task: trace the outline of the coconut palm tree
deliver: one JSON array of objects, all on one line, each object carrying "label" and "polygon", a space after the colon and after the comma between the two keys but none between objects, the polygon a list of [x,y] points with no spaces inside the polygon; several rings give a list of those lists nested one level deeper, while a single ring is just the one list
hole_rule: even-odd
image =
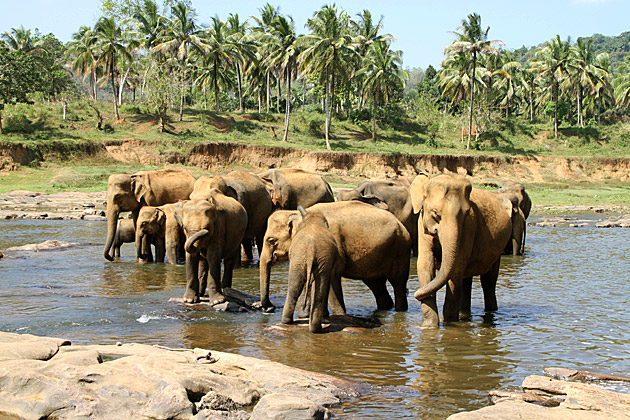
[{"label": "coconut palm tree", "polygon": [[[153,49],[157,44],[158,38],[169,22],[167,18],[161,14],[158,6],[156,2],[152,0],[144,0],[136,9],[133,15],[136,27],[137,37],[141,39],[139,46],[150,54],[152,54]],[[147,75],[151,69],[152,63],[156,60],[147,60],[147,64],[143,74],[140,86],[141,96],[143,96],[146,84]]]},{"label": "coconut palm tree", "polygon": [[116,22],[114,18],[101,17],[95,24],[95,32],[98,42],[98,46],[100,51],[98,63],[103,65],[109,77],[113,92],[114,110],[116,120],[120,120],[118,108],[118,94],[116,86],[116,79],[118,71],[118,63],[120,59],[126,59],[131,60],[131,55],[127,47],[123,42],[123,33],[121,28]]},{"label": "coconut palm tree", "polygon": [[[260,39],[259,46],[260,54],[262,59],[260,63],[265,62],[265,59],[269,53],[268,45],[264,40],[270,37],[273,29],[273,20],[278,16],[280,16],[279,7],[274,7],[267,3],[259,9],[260,17],[253,16],[252,18],[257,22],[258,26],[254,28],[256,38]],[[266,84],[266,111],[268,114],[270,108],[271,96],[270,90],[271,86],[271,78],[272,68],[265,68]]]},{"label": "coconut palm tree", "polygon": [[457,37],[456,41],[446,47],[443,53],[447,56],[459,54],[463,54],[468,58],[470,70],[469,77],[471,84],[469,94],[470,109],[469,112],[469,136],[467,146],[468,150],[470,146],[470,141],[472,134],[472,129],[474,105],[474,96],[476,77],[470,76],[476,74],[477,61],[480,55],[485,54],[498,54],[499,52],[493,45],[503,45],[502,41],[494,40],[487,40],[490,27],[488,25],[484,31],[481,26],[481,16],[476,13],[468,15],[467,19],[463,20],[459,28],[460,32],[453,32]]},{"label": "coconut palm tree", "polygon": [[585,42],[581,37],[571,49],[573,55],[571,69],[571,77],[566,79],[570,84],[571,90],[575,90],[577,94],[577,110],[578,124],[584,128],[583,109],[583,102],[585,94],[588,96],[595,93],[595,89],[602,74],[603,69],[599,68],[595,62],[595,56],[592,50],[592,38]]},{"label": "coconut palm tree", "polygon": [[2,33],[1,37],[6,47],[11,50],[19,50],[28,53],[30,53],[37,49],[36,43],[32,36],[30,29],[26,29],[22,26],[19,28],[13,28],[8,32]]},{"label": "coconut palm tree", "polygon": [[203,55],[210,51],[202,36],[204,32],[195,22],[195,11],[184,2],[179,1],[176,5],[171,8],[171,18],[169,23],[161,33],[152,50],[164,54],[173,53],[180,63],[180,104],[179,121],[183,120],[183,111],[186,83],[186,71],[191,51],[195,51]]},{"label": "coconut palm tree", "polygon": [[257,46],[253,39],[248,34],[249,25],[247,20],[241,22],[238,14],[229,14],[227,21],[229,35],[228,40],[233,48],[233,63],[237,81],[237,86],[239,102],[239,112],[244,112],[243,97],[242,74],[242,70],[249,61],[254,60]]},{"label": "coconut palm tree", "polygon": [[337,9],[335,5],[331,6],[327,5],[314,13],[313,17],[307,20],[306,26],[312,32],[300,38],[299,46],[304,49],[300,56],[299,63],[300,70],[307,74],[319,74],[323,79],[325,87],[325,137],[327,150],[331,150],[329,139],[329,132],[331,116],[331,91],[334,92],[334,80],[338,73],[347,70],[350,64],[356,57],[356,52],[353,47],[353,42],[348,29],[349,16],[345,11]]},{"label": "coconut palm tree", "polygon": [[364,94],[371,97],[373,101],[373,122],[372,139],[376,141],[376,121],[377,109],[380,103],[387,105],[394,94],[403,90],[405,82],[409,76],[407,71],[401,69],[402,65],[402,51],[392,51],[387,42],[381,40],[370,45],[366,54],[365,65],[357,74],[364,76],[363,89]]},{"label": "coconut palm tree", "polygon": [[67,56],[71,61],[72,70],[78,75],[82,75],[84,79],[89,77],[90,91],[92,97],[95,101],[97,98],[97,75],[99,56],[98,57],[97,44],[98,39],[94,30],[87,26],[82,26],[78,31],[72,35],[72,39],[68,44]]},{"label": "coconut palm tree", "polygon": [[570,76],[570,70],[572,67],[570,41],[563,42],[558,34],[552,40],[545,43],[544,47],[537,51],[535,55],[536,58],[532,65],[538,75],[539,79],[545,80],[551,85],[553,101],[555,105],[554,112],[554,134],[557,139],[558,133],[558,113],[559,91],[561,82]]},{"label": "coconut palm tree", "polygon": [[615,96],[613,87],[611,83],[611,76],[610,72],[611,66],[610,57],[608,53],[599,53],[595,59],[595,64],[598,69],[600,69],[600,77],[598,77],[594,90],[595,94],[595,99],[597,103],[597,117],[598,125],[601,125],[601,111],[602,105],[613,106],[615,105]]},{"label": "coconut palm tree", "polygon": [[615,73],[616,73],[612,83],[614,87],[615,97],[617,104],[621,106],[630,107],[630,53],[625,58],[624,62],[620,64]]},{"label": "coconut palm tree", "polygon": [[272,23],[272,29],[269,48],[270,52],[264,61],[268,63],[268,67],[275,67],[279,78],[285,82],[286,86],[285,124],[284,128],[283,141],[287,142],[289,127],[291,92],[291,81],[295,78],[294,71],[296,70],[299,51],[297,44],[297,36],[295,32],[294,23],[292,17],[276,16]]}]

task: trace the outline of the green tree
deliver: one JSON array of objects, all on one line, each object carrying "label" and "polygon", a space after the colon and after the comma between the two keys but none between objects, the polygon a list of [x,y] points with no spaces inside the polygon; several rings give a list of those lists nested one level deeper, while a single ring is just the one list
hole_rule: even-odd
[{"label": "green tree", "polygon": [[11,50],[19,50],[28,53],[30,53],[37,50],[36,41],[33,36],[30,29],[26,29],[22,26],[19,28],[13,28],[8,32],[2,33],[1,37],[5,46]]},{"label": "green tree", "polygon": [[101,17],[95,25],[95,31],[98,41],[100,52],[98,62],[103,64],[111,83],[113,95],[115,119],[120,120],[118,105],[118,93],[116,85],[116,79],[118,71],[118,62],[122,59],[126,59],[131,60],[131,55],[123,41],[123,34],[122,30],[114,18]]},{"label": "green tree", "polygon": [[615,73],[615,77],[612,83],[614,87],[615,97],[617,104],[620,106],[630,107],[630,54],[628,54],[625,59],[625,60],[617,69]]},{"label": "green tree", "polygon": [[10,50],[0,47],[0,134],[2,134],[2,112],[6,104],[21,102],[25,103],[30,101],[29,95],[35,92],[37,88],[41,83],[40,73],[36,59],[31,55],[19,49],[15,50]]},{"label": "green tree", "polygon": [[545,43],[545,46],[536,52],[536,59],[532,64],[532,66],[538,74],[538,78],[545,80],[551,87],[553,100],[555,104],[555,108],[553,113],[554,127],[554,134],[557,139],[558,133],[558,108],[560,84],[564,80],[570,76],[571,60],[571,54],[570,41],[563,42],[558,34],[552,40]]},{"label": "green tree", "polygon": [[241,22],[238,14],[229,14],[227,22],[229,33],[229,41],[233,47],[233,63],[237,81],[237,90],[239,102],[239,112],[244,112],[243,95],[242,70],[250,60],[254,60],[256,51],[256,44],[247,33],[249,25],[247,21]]},{"label": "green tree", "polygon": [[179,60],[181,73],[180,78],[180,104],[179,121],[183,121],[183,112],[186,82],[186,70],[191,50],[197,52],[202,56],[210,50],[203,39],[203,35],[204,31],[198,27],[195,21],[195,11],[185,3],[181,1],[171,8],[171,16],[169,24],[161,34],[153,51],[159,52],[164,54],[171,53]]},{"label": "green tree", "polygon": [[365,60],[365,66],[358,72],[364,76],[363,91],[366,96],[369,95],[373,101],[373,120],[372,139],[376,141],[376,121],[377,109],[380,103],[387,105],[392,98],[394,94],[402,92],[405,81],[408,77],[408,73],[401,69],[402,63],[402,51],[392,51],[386,41],[379,41],[370,45]]},{"label": "green tree", "polygon": [[498,45],[503,43],[497,40],[490,41],[487,39],[490,27],[488,25],[484,31],[481,26],[481,16],[476,13],[468,15],[467,20],[463,20],[459,28],[460,32],[454,32],[457,38],[456,41],[446,47],[444,51],[446,56],[464,54],[469,61],[469,79],[471,82],[469,93],[470,94],[469,101],[470,108],[469,113],[469,134],[467,148],[469,150],[472,131],[474,104],[474,96],[476,77],[476,71],[477,61],[480,55],[485,54],[498,54],[498,50],[492,45]]},{"label": "green tree", "polygon": [[[254,28],[255,34],[259,41],[259,52],[261,60],[258,62],[261,64],[266,63],[265,59],[270,53],[266,40],[272,36],[273,24],[273,20],[278,16],[280,16],[279,8],[271,6],[268,2],[263,7],[259,9],[260,17],[253,16],[253,19],[257,22],[258,26]],[[268,113],[270,108],[271,96],[270,90],[272,69],[268,67],[265,67],[266,101],[266,112]]]},{"label": "green tree", "polygon": [[344,71],[356,57],[356,53],[353,47],[353,42],[348,29],[349,16],[345,11],[337,9],[335,5],[331,6],[327,5],[314,13],[312,18],[308,19],[306,25],[312,32],[300,38],[300,47],[305,48],[300,56],[300,70],[307,74],[319,74],[323,78],[325,89],[325,138],[327,150],[331,150],[329,139],[329,133],[331,117],[331,92],[334,92],[334,81],[338,71]]},{"label": "green tree", "polygon": [[84,79],[89,77],[90,94],[95,101],[97,98],[97,74],[99,67],[98,37],[93,29],[87,26],[82,26],[78,31],[72,35],[72,39],[68,44],[67,57],[71,62],[71,66],[75,74],[83,76]]}]

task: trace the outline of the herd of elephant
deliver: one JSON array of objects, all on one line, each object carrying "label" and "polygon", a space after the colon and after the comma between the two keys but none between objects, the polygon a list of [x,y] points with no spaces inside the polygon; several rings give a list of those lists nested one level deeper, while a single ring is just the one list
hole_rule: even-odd
[{"label": "herd of elephant", "polygon": [[[233,268],[244,258],[252,259],[252,246],[255,241],[259,253],[260,297],[259,308],[269,312],[275,309],[269,298],[270,267],[276,262],[289,260],[288,290],[282,316],[282,323],[291,323],[298,300],[308,314],[310,332],[320,332],[329,305],[334,315],[345,315],[341,277],[362,280],[374,295],[378,309],[407,311],[407,285],[412,251],[417,257],[419,288],[413,296],[421,302],[423,327],[434,328],[440,325],[435,293],[446,284],[446,295],[443,307],[443,322],[456,321],[470,313],[472,277],[480,275],[486,311],[497,310],[495,289],[502,253],[521,254],[524,246],[526,222],[532,203],[522,185],[507,181],[497,192],[474,188],[464,176],[445,174],[432,176],[421,174],[411,181],[406,178],[366,181],[354,189],[338,191],[336,202],[332,189],[322,175],[298,169],[274,169],[258,174],[236,170],[221,176],[203,175],[196,179],[188,172],[170,169],[111,175],[108,180],[107,201],[107,237],[103,255],[111,261],[120,254],[121,242],[135,242],[138,262],[186,262],[186,288],[183,302],[196,303],[206,296],[211,305],[224,302],[223,288],[232,287]],[[132,219],[119,219],[120,212],[131,211]],[[388,281],[395,292],[393,301],[387,289]]]}]

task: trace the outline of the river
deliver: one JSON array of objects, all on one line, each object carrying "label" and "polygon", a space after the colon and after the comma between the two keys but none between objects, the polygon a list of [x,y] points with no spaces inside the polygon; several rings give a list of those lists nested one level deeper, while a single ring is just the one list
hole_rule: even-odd
[{"label": "river", "polygon": [[[7,252],[0,264],[0,330],[66,338],[77,344],[138,342],[176,347],[201,347],[277,361],[293,366],[364,382],[363,396],[332,410],[339,419],[380,418],[442,419],[453,413],[486,406],[488,390],[518,390],[525,375],[542,374],[543,367],[558,366],[626,376],[630,374],[630,252],[630,229],[583,227],[528,227],[526,256],[503,256],[497,291],[499,311],[485,315],[479,282],[473,285],[472,319],[434,330],[421,330],[420,304],[411,295],[418,286],[414,259],[411,266],[409,312],[376,311],[372,295],[361,281],[345,280],[344,293],[348,314],[377,319],[382,325],[375,328],[314,335],[304,327],[290,327],[287,331],[271,327],[280,322],[281,309],[272,314],[198,311],[167,302],[171,298],[183,295],[185,267],[159,264],[135,264],[133,244],[122,245],[122,260],[112,263],[103,259],[102,250],[106,229],[104,221],[0,220],[0,249],[53,239],[82,244],[65,250],[37,252]],[[279,264],[272,271],[271,300],[279,307],[284,302],[288,264]],[[252,266],[235,271],[234,288],[258,295],[258,269]],[[596,216],[580,214],[580,220]],[[438,294],[440,307],[444,297]]]}]

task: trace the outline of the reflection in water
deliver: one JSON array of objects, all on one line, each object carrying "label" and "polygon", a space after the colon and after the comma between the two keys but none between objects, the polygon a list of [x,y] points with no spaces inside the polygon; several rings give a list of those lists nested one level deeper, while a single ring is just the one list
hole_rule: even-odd
[{"label": "reflection in water", "polygon": [[[374,311],[373,295],[361,281],[344,280],[344,294],[349,315],[378,319],[382,326],[370,329],[357,328],[320,335],[310,334],[306,326],[273,327],[280,322],[286,287],[288,263],[273,266],[270,300],[279,307],[275,314],[231,313],[195,310],[167,302],[171,297],[182,297],[185,281],[185,267],[159,264],[136,264],[133,252],[124,252],[122,260],[112,263],[102,259],[102,243],[107,228],[103,222],[10,220],[1,222],[0,249],[53,239],[77,243],[98,243],[60,251],[31,253],[9,253],[0,263],[0,326],[1,330],[65,337],[76,343],[113,343],[118,341],[156,343],[172,347],[203,347],[277,361],[300,368],[332,374],[370,384],[359,401],[352,401],[335,410],[339,417],[352,419],[375,418],[406,418],[441,419],[452,413],[486,405],[486,393],[493,389],[517,390],[526,375],[540,374],[545,366],[559,366],[627,376],[630,371],[630,314],[627,310],[629,259],[626,245],[630,242],[630,229],[558,228],[529,227],[526,255],[521,257],[504,256],[497,289],[499,311],[485,314],[481,289],[477,279],[473,287],[472,315],[469,320],[433,330],[422,330],[420,305],[409,294],[409,312]],[[258,295],[258,270],[254,265],[234,271],[234,287],[248,293]],[[414,259],[408,288],[412,291],[418,286]]]}]

